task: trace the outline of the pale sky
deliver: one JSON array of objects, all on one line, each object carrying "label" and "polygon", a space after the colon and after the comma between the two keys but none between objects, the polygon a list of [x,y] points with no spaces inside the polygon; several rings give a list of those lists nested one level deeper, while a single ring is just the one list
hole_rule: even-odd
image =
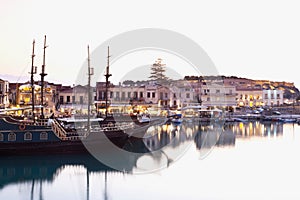
[{"label": "pale sky", "polygon": [[[74,83],[77,76],[87,56],[86,45],[91,45],[91,51],[104,42],[114,36],[124,32],[142,28],[158,28],[171,30],[182,34],[193,40],[204,49],[215,65],[221,75],[232,75],[256,79],[267,79],[281,81],[295,82],[296,86],[300,87],[300,81],[298,71],[300,64],[299,54],[300,42],[300,8],[299,1],[286,1],[257,0],[248,1],[234,0],[186,1],[156,0],[148,1],[130,0],[124,1],[108,0],[104,1],[94,0],[77,1],[61,0],[1,0],[0,7],[0,74],[13,74],[17,76],[28,76],[31,64],[31,49],[32,40],[36,39],[36,65],[39,71],[42,63],[42,48],[44,35],[47,35],[47,41],[48,45],[46,57],[46,71],[48,75],[45,80],[56,80],[66,83]],[[143,64],[151,64],[158,56],[162,58],[169,68],[173,68],[176,59],[172,59],[166,55],[160,55],[156,53],[145,55],[145,60]],[[191,74],[190,68],[187,63],[180,61],[178,67],[184,69],[180,75]],[[129,71],[123,72],[116,66],[112,71],[113,75],[117,73],[126,75]],[[132,63],[124,58],[124,63]],[[144,59],[140,55],[137,59]],[[112,49],[110,54],[114,54]],[[106,55],[102,55],[104,60]]]}]

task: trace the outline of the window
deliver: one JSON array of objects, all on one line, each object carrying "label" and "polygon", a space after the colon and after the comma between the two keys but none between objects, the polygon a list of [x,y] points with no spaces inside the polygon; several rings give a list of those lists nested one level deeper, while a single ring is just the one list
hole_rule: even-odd
[{"label": "window", "polygon": [[67,96],[67,103],[70,103],[71,102],[70,97],[71,96]]},{"label": "window", "polygon": [[280,99],[280,94],[277,94],[277,99]]},{"label": "window", "polygon": [[122,99],[125,99],[125,92],[122,92]]},{"label": "window", "polygon": [[62,96],[58,97],[60,98],[59,103],[62,104],[64,103],[64,97]]},{"label": "window", "polygon": [[155,92],[152,92],[152,98],[155,98]]},{"label": "window", "polygon": [[230,88],[229,93],[230,94],[232,94],[232,90]]},{"label": "window", "polygon": [[53,93],[52,98],[52,102],[56,102],[56,95],[55,90],[52,90],[52,95]]},{"label": "window", "polygon": [[168,93],[165,93],[165,98],[168,98]]},{"label": "window", "polygon": [[72,103],[75,103],[75,96],[72,96]]},{"label": "window", "polygon": [[140,98],[143,98],[143,92],[140,92]]},{"label": "window", "polygon": [[211,92],[210,91],[209,89],[204,89],[204,94],[207,95],[207,93]]},{"label": "window", "polygon": [[150,98],[151,97],[151,93],[149,92],[147,92],[147,98]]},{"label": "window", "polygon": [[120,96],[120,92],[116,92],[116,98],[119,98]]},{"label": "window", "polygon": [[173,96],[173,98],[176,98],[176,93],[174,93]]},{"label": "window", "polygon": [[250,95],[250,101],[253,101],[254,99],[252,95]]},{"label": "window", "polygon": [[80,96],[80,104],[83,104],[83,96]]},{"label": "window", "polygon": [[113,96],[113,92],[110,92],[110,98],[113,98],[114,94]]},{"label": "window", "polygon": [[98,100],[100,100],[102,99],[102,92],[100,90],[98,93],[98,98],[97,96]]},{"label": "window", "polygon": [[24,135],[24,140],[28,141],[31,140],[32,140],[32,134],[30,132],[26,132]]},{"label": "window", "polygon": [[12,132],[11,131],[8,135],[8,141],[16,141],[16,134]]},{"label": "window", "polygon": [[137,98],[138,94],[138,92],[134,92],[133,96],[134,94],[134,98]]},{"label": "window", "polygon": [[207,101],[210,101],[210,97],[207,97]]},{"label": "window", "polygon": [[186,98],[190,98],[190,93],[186,93]]},{"label": "window", "polygon": [[271,99],[274,99],[274,94],[271,94]]},{"label": "window", "polygon": [[163,99],[163,92],[160,92],[160,98]]},{"label": "window", "polygon": [[130,98],[131,96],[131,92],[128,92],[127,97]]},{"label": "window", "polygon": [[47,140],[48,138],[48,133],[46,132],[41,132],[40,135],[40,140]]},{"label": "window", "polygon": [[4,136],[1,132],[0,135],[0,141],[4,141]]},{"label": "window", "polygon": [[217,88],[216,93],[220,93],[220,90],[218,89]]},{"label": "window", "polygon": [[265,94],[265,99],[268,99],[268,94]]}]

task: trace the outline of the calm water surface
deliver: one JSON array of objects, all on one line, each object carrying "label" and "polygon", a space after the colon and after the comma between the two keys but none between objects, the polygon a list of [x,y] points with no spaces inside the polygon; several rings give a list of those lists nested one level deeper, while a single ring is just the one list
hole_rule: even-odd
[{"label": "calm water surface", "polygon": [[[100,199],[206,199],[300,199],[299,185],[300,177],[300,126],[292,124],[249,122],[241,123],[227,124],[221,127],[216,125],[200,125],[196,123],[187,123],[177,127],[172,126],[166,127],[156,127],[149,131],[149,136],[157,131],[162,133],[143,140],[143,145],[138,147],[156,150],[163,146],[170,144],[161,151],[158,156],[152,157],[148,155],[136,157],[128,162],[127,168],[130,173],[121,172],[101,164],[91,156],[80,155],[65,156],[61,155],[44,157],[38,156],[24,157],[0,157],[0,200],[13,199],[76,199],[80,200],[89,199],[93,200]],[[134,141],[129,145],[135,145]]]}]

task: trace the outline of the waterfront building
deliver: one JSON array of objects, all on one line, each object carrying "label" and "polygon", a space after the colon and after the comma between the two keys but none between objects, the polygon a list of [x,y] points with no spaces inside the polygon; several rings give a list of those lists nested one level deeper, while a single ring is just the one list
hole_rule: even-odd
[{"label": "waterfront building", "polygon": [[[50,114],[55,108],[57,101],[58,94],[57,91],[60,86],[62,85],[58,84],[49,83],[47,82],[45,83],[43,97],[41,96],[41,87],[39,82],[34,83],[34,104],[37,106],[44,106],[44,110],[45,114]],[[20,107],[24,107],[32,105],[32,88],[31,84],[27,83],[23,83],[25,84],[14,84],[14,90],[11,91],[12,100],[15,104],[15,106]],[[37,113],[39,113],[41,109],[37,109]],[[42,99],[43,98],[43,105],[41,105]],[[28,114],[30,115],[30,111],[28,111],[29,113]]]},{"label": "waterfront building", "polygon": [[[166,84],[159,84],[155,81],[151,81],[140,85],[136,84],[132,85],[117,85],[109,84],[108,93],[108,103],[110,107],[117,107],[118,104],[119,107],[131,105],[137,105],[146,106],[154,108],[158,110],[163,110],[171,108],[175,109],[180,108],[186,103],[195,102],[195,94],[194,90],[188,82],[183,83],[182,81],[171,81]],[[98,82],[96,85],[96,100],[97,108],[105,108],[105,101],[106,91],[104,82]]]},{"label": "waterfront building", "polygon": [[278,106],[283,104],[283,91],[278,89],[269,89],[267,90],[259,88],[245,88],[241,89],[237,89],[237,102],[238,106],[247,106],[251,107],[256,106],[256,107],[263,106]]},{"label": "waterfront building", "polygon": [[[61,112],[69,113],[74,111],[75,112],[84,113],[87,111],[88,99],[88,87],[86,86],[78,85],[73,87],[69,86],[63,86],[59,91],[59,106],[58,106]],[[91,92],[93,102],[96,99],[95,88],[91,86]]]},{"label": "waterfront building", "polygon": [[8,107],[10,102],[9,101],[9,82],[5,80],[0,79],[0,108],[6,108]]},{"label": "waterfront building", "polygon": [[236,106],[236,95],[237,95],[235,86],[226,86],[222,84],[206,84],[201,86],[201,98],[202,104],[203,106],[216,107],[231,107]]},{"label": "waterfront building", "polygon": [[236,96],[237,101],[237,105],[241,107],[245,106],[249,106],[251,107],[255,106],[257,107],[262,106],[264,105],[263,94],[263,90],[260,88],[240,88],[236,90],[237,94],[237,98]]},{"label": "waterfront building", "polygon": [[262,92],[264,105],[271,106],[278,106],[283,104],[284,103],[283,96],[283,91],[281,90],[275,89],[273,90],[269,89],[267,90],[263,90]]}]

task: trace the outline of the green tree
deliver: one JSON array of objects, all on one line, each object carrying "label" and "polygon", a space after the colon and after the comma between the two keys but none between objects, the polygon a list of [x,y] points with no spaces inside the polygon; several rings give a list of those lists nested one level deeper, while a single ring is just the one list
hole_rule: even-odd
[{"label": "green tree", "polygon": [[155,63],[151,65],[151,75],[148,77],[152,80],[155,80],[159,82],[161,81],[165,81],[169,79],[168,78],[165,74],[166,69],[165,68],[165,64],[162,63],[162,59],[160,58],[158,58],[155,62]]}]

